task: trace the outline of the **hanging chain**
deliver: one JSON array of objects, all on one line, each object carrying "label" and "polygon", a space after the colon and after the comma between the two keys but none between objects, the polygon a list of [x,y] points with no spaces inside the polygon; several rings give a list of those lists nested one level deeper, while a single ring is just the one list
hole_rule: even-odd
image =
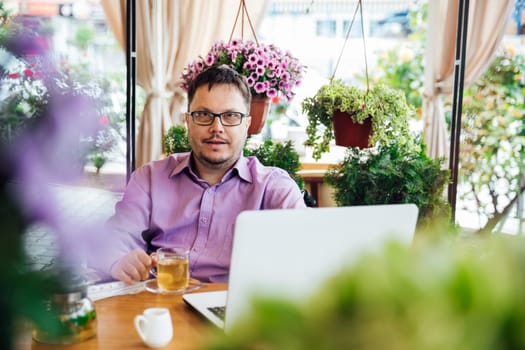
[{"label": "hanging chain", "polygon": [[[239,4],[239,5],[235,19],[233,26],[228,42],[231,42],[234,32],[235,29],[237,25],[237,20],[238,22],[240,12],[242,8],[243,2],[242,0],[241,0]],[[241,39],[243,39],[243,33],[241,33]]]},{"label": "hanging chain", "polygon": [[241,40],[244,40],[244,30],[245,14],[248,21],[249,26],[257,46],[259,46],[259,43],[253,26],[247,8],[245,1],[246,0],[240,0],[239,6],[234,23],[230,36],[229,41],[230,42],[232,41],[233,35],[239,19],[239,15],[241,14],[241,9],[242,11],[241,24]]},{"label": "hanging chain", "polygon": [[368,68],[367,57],[366,38],[364,28],[364,24],[363,9],[362,0],[359,0],[360,13],[361,17],[361,28],[363,40],[364,59],[365,61],[365,71],[367,87],[367,92],[370,90],[369,83]]},{"label": "hanging chain", "polygon": [[367,54],[365,38],[364,24],[363,15],[363,11],[362,0],[359,0],[357,4],[353,15],[352,20],[346,34],[342,49],[339,56],[337,61],[332,75],[330,79],[331,82],[334,78],[341,59],[347,42],[350,36],[351,30],[355,21],[358,10],[360,10],[361,24],[361,30],[362,34],[364,51],[365,65],[366,78],[367,86],[367,92],[369,89],[368,66],[367,59]]}]

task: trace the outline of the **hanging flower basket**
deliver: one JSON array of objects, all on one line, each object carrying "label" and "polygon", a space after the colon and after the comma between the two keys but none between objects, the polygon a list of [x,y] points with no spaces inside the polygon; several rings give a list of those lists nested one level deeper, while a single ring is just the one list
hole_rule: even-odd
[{"label": "hanging flower basket", "polygon": [[259,96],[272,98],[280,94],[290,101],[295,97],[294,88],[300,85],[304,70],[304,66],[299,63],[298,59],[294,57],[288,52],[282,50],[274,45],[258,44],[253,41],[232,40],[229,44],[221,41],[214,44],[205,57],[200,57],[186,66],[182,74],[181,88],[187,92],[190,82],[194,80],[199,73],[212,66],[227,65],[246,77],[252,96]]},{"label": "hanging flower basket", "polygon": [[[274,45],[258,44],[253,41],[232,40],[229,44],[221,41],[214,44],[205,57],[200,57],[186,66],[182,74],[181,88],[186,91],[191,83],[199,73],[212,66],[227,65],[236,71],[245,76],[254,101],[263,98],[268,100],[265,104],[269,104],[269,99],[278,96],[282,96],[290,102],[295,95],[294,88],[300,85],[305,67],[299,63],[298,59],[294,57],[288,52],[282,50]],[[252,113],[252,125],[254,122]],[[252,112],[254,108],[252,104]]]},{"label": "hanging flower basket", "polygon": [[[263,44],[258,41],[246,4],[245,0],[240,0],[238,10],[228,42],[220,41],[214,43],[205,57],[200,57],[186,66],[181,75],[182,80],[181,87],[184,91],[188,90],[189,84],[204,70],[212,66],[227,65],[245,77],[252,96],[252,104],[249,112],[252,117],[251,125],[248,132],[249,136],[261,132],[268,114],[270,99],[281,96],[291,101],[295,95],[294,88],[300,85],[305,68],[289,51],[284,51],[272,44]],[[246,19],[255,41],[244,40],[244,29]],[[241,33],[241,39],[233,39],[233,35],[238,23],[240,23]]]},{"label": "hanging flower basket", "polygon": [[[238,10],[228,42],[221,41],[214,43],[205,57],[200,57],[186,66],[182,73],[182,79],[181,88],[187,92],[190,83],[204,70],[212,66],[226,65],[245,76],[252,95],[252,104],[250,110],[252,121],[249,131],[249,135],[255,134],[261,131],[268,114],[270,99],[281,96],[291,101],[295,95],[294,88],[300,85],[305,68],[289,51],[284,51],[272,44],[263,44],[258,41],[246,4],[245,0],[240,0]],[[244,29],[246,19],[255,41],[244,40]],[[233,35],[237,26],[241,18],[241,39],[233,39]]]}]

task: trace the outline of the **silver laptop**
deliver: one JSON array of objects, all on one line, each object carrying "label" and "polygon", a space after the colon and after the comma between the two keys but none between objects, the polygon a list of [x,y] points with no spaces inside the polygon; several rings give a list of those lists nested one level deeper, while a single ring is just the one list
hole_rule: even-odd
[{"label": "silver laptop", "polygon": [[[381,248],[386,241],[395,240],[408,244],[412,242],[419,208],[412,204],[363,206],[249,211],[242,212],[237,218],[235,227],[229,278],[228,291],[191,293],[183,295],[183,300],[215,324],[228,332],[239,318],[250,312],[251,300],[254,296],[277,297],[299,303],[307,299],[331,277],[355,261],[361,254]],[[224,310],[224,321],[219,313]]]}]

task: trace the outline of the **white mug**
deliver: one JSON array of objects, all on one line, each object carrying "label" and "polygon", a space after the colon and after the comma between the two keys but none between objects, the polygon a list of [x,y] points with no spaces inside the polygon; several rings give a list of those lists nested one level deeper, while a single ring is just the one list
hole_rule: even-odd
[{"label": "white mug", "polygon": [[166,346],[171,340],[173,336],[173,328],[169,310],[166,308],[148,308],[144,310],[143,314],[135,316],[134,323],[135,323],[135,327],[140,337],[147,346],[154,348],[160,348]]}]

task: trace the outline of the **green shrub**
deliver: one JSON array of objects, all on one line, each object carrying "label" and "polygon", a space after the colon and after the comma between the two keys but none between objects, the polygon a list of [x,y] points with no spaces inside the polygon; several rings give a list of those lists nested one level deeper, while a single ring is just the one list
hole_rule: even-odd
[{"label": "green shrub", "polygon": [[168,155],[176,153],[187,152],[191,150],[191,148],[187,134],[186,128],[182,125],[175,125],[170,128],[167,133],[163,138],[163,151],[165,155]]},{"label": "green shrub", "polygon": [[254,301],[255,311],[236,325],[229,335],[217,334],[207,349],[263,349],[267,350],[298,349],[396,349],[403,350],[440,349],[484,350],[525,348],[525,273],[525,243],[523,238],[509,237],[507,239],[495,239],[450,245],[450,242],[408,248],[395,244],[388,244],[380,254],[361,257],[354,266],[338,274],[326,285],[320,286],[319,293],[304,303],[294,304],[278,299],[259,299]]},{"label": "green shrub", "polygon": [[290,140],[282,142],[275,142],[270,139],[266,139],[263,143],[257,146],[253,147],[246,146],[244,149],[244,156],[254,156],[264,165],[278,167],[288,172],[290,176],[294,179],[300,188],[304,189],[304,181],[302,177],[297,174],[301,166],[298,153],[293,146],[293,142]]},{"label": "green shrub", "polygon": [[408,203],[414,203],[419,209],[419,216],[418,223],[419,229],[427,228],[436,218],[450,218],[450,207],[444,198],[444,189],[448,182],[450,171],[442,169],[444,160],[432,160],[426,154],[422,143],[419,147],[407,149],[394,142],[387,146],[367,149],[348,148],[344,159],[339,163],[331,167],[325,177],[325,182],[334,188],[334,200],[338,206]]}]

